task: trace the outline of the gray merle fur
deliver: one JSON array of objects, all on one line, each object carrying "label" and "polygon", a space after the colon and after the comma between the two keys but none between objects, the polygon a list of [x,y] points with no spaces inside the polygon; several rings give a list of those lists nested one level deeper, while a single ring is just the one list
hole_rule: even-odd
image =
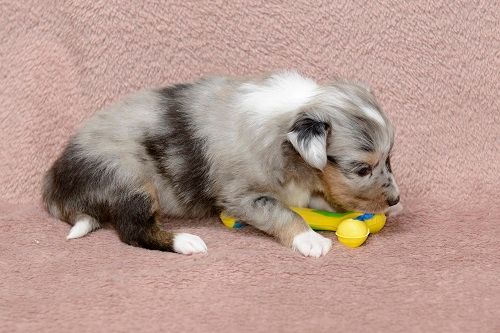
[{"label": "gray merle fur", "polygon": [[[165,88],[159,91],[164,98],[161,104],[164,114],[165,128],[167,128],[164,133],[146,137],[143,143],[149,156],[154,160],[159,173],[169,180],[173,185],[175,191],[182,204],[191,209],[204,212],[208,215],[216,214],[215,199],[210,190],[212,188],[208,173],[210,168],[209,162],[205,156],[206,146],[206,139],[195,136],[191,119],[186,111],[183,101],[186,92],[191,86],[183,84]],[[176,157],[184,160],[184,164],[189,167],[174,170],[168,166],[168,153],[175,151]]]},{"label": "gray merle fur", "polygon": [[297,133],[297,140],[300,145],[307,147],[310,142],[315,136],[319,136],[323,137],[327,135],[329,127],[327,123],[311,118],[303,114],[293,125],[290,131]]}]

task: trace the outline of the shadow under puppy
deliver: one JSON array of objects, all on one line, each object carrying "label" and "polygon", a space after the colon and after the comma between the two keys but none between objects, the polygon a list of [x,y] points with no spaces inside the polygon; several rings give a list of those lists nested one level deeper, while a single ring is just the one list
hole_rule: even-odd
[{"label": "shadow under puppy", "polygon": [[43,200],[52,215],[73,225],[67,239],[78,238],[104,225],[112,225],[124,243],[145,248],[187,254],[206,252],[208,248],[200,237],[185,233],[172,233],[161,229],[158,221],[160,213],[180,217],[198,217],[214,215],[222,209],[273,236],[281,243],[307,256],[318,257],[327,253],[331,247],[331,241],[315,232],[287,206],[384,212],[399,209],[399,192],[391,168],[389,155],[393,144],[394,130],[389,120],[381,110],[370,91],[358,85],[342,82],[321,85],[294,72],[285,72],[255,79],[241,79],[225,77],[210,77],[194,83],[141,91],[97,113],[74,135],[61,155],[46,174],[43,187]]}]

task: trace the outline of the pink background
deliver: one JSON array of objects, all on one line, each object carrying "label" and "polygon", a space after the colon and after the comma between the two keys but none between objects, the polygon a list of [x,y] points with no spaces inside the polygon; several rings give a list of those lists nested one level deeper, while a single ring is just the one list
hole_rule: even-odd
[{"label": "pink background", "polygon": [[[117,330],[136,327],[156,330],[168,327],[193,331],[244,329],[330,330],[334,328],[380,330],[472,330],[492,331],[500,329],[499,243],[500,203],[499,187],[500,157],[500,5],[498,1],[423,1],[407,3],[400,1],[192,1],[113,1],[3,1],[0,5],[0,199],[1,212],[0,267],[9,272],[0,291],[9,304],[0,302],[0,321],[12,329],[69,328],[86,323],[79,331],[111,325]],[[399,180],[406,212],[363,248],[352,251],[337,244],[324,261],[304,260],[254,231],[230,233],[213,220],[199,221],[188,227],[208,241],[209,256],[188,258],[127,247],[108,229],[71,243],[64,242],[67,226],[48,217],[39,206],[40,179],[74,130],[99,108],[139,88],[193,80],[210,73],[238,75],[292,68],[323,82],[338,76],[368,82],[398,130],[392,166]],[[359,318],[337,316],[344,311],[359,311]],[[166,221],[176,228],[187,230],[180,221]],[[137,321],[125,314],[137,313]]]}]

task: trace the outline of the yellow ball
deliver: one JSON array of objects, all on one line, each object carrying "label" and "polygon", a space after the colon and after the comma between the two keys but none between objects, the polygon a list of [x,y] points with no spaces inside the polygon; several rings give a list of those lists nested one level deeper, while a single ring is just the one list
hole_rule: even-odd
[{"label": "yellow ball", "polygon": [[337,229],[336,234],[338,238],[339,242],[349,247],[355,248],[363,244],[366,240],[370,232],[370,231],[365,222],[360,221],[352,219],[347,219],[340,223]]},{"label": "yellow ball", "polygon": [[365,222],[371,234],[377,233],[385,226],[386,220],[386,216],[383,214],[378,214],[374,216],[372,216],[374,217],[365,221]]}]

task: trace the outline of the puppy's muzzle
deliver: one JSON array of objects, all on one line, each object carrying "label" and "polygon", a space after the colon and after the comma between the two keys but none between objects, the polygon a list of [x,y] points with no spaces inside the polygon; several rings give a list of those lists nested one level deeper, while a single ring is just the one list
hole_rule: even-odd
[{"label": "puppy's muzzle", "polygon": [[400,200],[400,196],[398,195],[397,197],[393,198],[391,198],[387,199],[387,204],[390,206],[394,206],[398,204]]}]

